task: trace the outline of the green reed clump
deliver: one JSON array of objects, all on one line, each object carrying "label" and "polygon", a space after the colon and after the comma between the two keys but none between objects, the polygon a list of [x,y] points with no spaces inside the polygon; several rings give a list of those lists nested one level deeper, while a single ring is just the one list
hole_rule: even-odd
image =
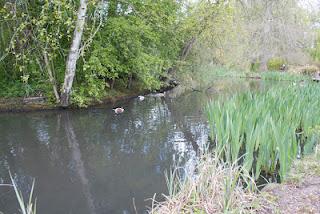
[{"label": "green reed clump", "polygon": [[293,73],[284,72],[274,71],[267,71],[269,72],[264,72],[260,73],[261,79],[265,80],[269,80],[286,81],[293,81],[306,80],[310,80],[311,78],[310,76],[306,75],[299,74]]},{"label": "green reed clump", "polygon": [[207,105],[207,112],[211,130],[211,137],[216,145],[217,151],[221,152],[221,156],[227,161],[234,162],[240,158],[242,165],[257,179],[262,171],[266,173],[274,174],[279,171],[281,180],[285,179],[289,168],[295,158],[301,154],[301,148],[312,148],[318,139],[318,132],[313,131],[320,123],[320,84],[309,84],[303,85],[297,84],[284,87],[275,87],[263,92],[247,92],[242,94],[238,94],[226,101],[213,101]]}]

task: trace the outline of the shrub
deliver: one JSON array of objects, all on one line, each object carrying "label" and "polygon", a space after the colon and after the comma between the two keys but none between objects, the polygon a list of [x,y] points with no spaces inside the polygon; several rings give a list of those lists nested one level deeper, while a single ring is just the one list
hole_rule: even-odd
[{"label": "shrub", "polygon": [[286,64],[286,61],[282,58],[280,58],[276,57],[278,58],[273,58],[269,59],[269,61],[267,63],[268,70],[274,71],[281,70],[281,66],[284,64]]}]

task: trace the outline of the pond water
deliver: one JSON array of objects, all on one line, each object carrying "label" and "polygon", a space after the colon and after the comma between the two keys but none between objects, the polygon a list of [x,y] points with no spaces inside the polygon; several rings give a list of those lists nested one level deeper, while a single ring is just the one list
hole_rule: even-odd
[{"label": "pond water", "polygon": [[[212,87],[201,92],[185,90],[179,87],[167,93],[165,98],[146,97],[143,101],[135,99],[112,105],[84,110],[35,112],[31,113],[6,113],[0,114],[0,184],[10,184],[9,169],[22,192],[26,198],[31,188],[33,180],[35,180],[35,189],[34,194],[37,199],[37,213],[56,214],[56,213],[81,214],[120,213],[125,214],[138,212],[143,214],[151,204],[151,199],[155,194],[157,200],[161,200],[161,194],[168,192],[164,174],[174,164],[178,164],[184,167],[186,172],[192,171],[197,154],[198,149],[207,143],[208,135],[208,127],[204,115],[203,108],[210,99],[215,99],[223,94],[230,95],[238,91],[249,90],[258,90],[265,87],[265,83],[256,81],[248,81],[236,79],[225,79],[212,82]],[[12,187],[0,186],[0,211],[7,214],[18,213],[18,204]],[[116,106],[122,106],[126,109],[123,114],[115,115],[111,109]]]}]

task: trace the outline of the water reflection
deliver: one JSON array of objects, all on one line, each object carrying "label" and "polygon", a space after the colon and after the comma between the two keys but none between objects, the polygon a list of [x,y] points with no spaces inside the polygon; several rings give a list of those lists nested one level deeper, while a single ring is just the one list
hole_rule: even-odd
[{"label": "water reflection", "polygon": [[90,191],[90,188],[89,181],[86,174],[86,170],[83,162],[79,143],[78,142],[73,126],[70,120],[69,113],[70,112],[63,112],[62,115],[63,115],[65,132],[66,134],[68,145],[71,151],[71,154],[72,164],[70,168],[73,169],[78,174],[79,180],[81,183],[82,191],[84,196],[85,196],[89,211],[88,213],[93,214],[95,214],[95,207],[93,197]]},{"label": "water reflection", "polygon": [[[237,80],[215,81],[214,86],[220,90],[219,94],[214,93],[185,91],[178,88],[170,92],[167,98],[159,98],[149,97],[142,102],[135,100],[121,104],[126,110],[122,115],[115,115],[112,111],[110,106],[87,110],[64,112],[57,111],[22,114],[0,114],[0,183],[10,183],[8,172],[9,168],[25,196],[30,190],[33,179],[35,178],[38,213],[98,213],[134,213],[133,198],[139,214],[145,211],[145,206],[152,204],[144,199],[152,198],[156,192],[160,199],[161,194],[167,192],[164,175],[164,171],[168,170],[174,162],[185,165],[186,172],[193,172],[198,151],[206,144],[208,128],[203,117],[203,108],[209,100],[214,98],[222,93],[231,94],[237,91],[264,86],[259,83],[251,83]],[[7,213],[16,213],[18,207],[12,187],[0,187],[0,211]]]}]

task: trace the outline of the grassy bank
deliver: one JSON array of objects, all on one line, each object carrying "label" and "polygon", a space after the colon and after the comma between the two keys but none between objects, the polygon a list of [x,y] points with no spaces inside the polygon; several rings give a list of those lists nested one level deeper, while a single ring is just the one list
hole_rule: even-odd
[{"label": "grassy bank", "polygon": [[231,165],[224,162],[219,159],[216,154],[204,155],[200,158],[196,176],[178,176],[175,174],[170,176],[169,183],[170,195],[166,196],[166,201],[155,204],[149,213],[156,214],[169,214],[192,213],[200,214],[209,213],[277,213],[316,213],[319,209],[318,203],[320,198],[319,190],[320,184],[320,149],[318,143],[315,153],[308,155],[302,159],[293,161],[292,167],[287,175],[287,180],[280,184],[276,183],[268,183],[260,192],[255,183],[253,177],[250,177],[243,167],[236,164]]},{"label": "grassy bank", "polygon": [[[207,105],[208,118],[211,130],[211,142],[214,148],[212,154],[201,157],[194,176],[178,176],[172,175],[169,184],[170,194],[165,202],[157,203],[150,212],[155,213],[258,213],[291,211],[285,208],[286,202],[292,200],[289,195],[299,195],[299,190],[290,187],[287,193],[282,190],[287,188],[288,183],[296,185],[313,177],[320,179],[319,141],[320,109],[320,85],[308,81],[301,84],[295,84],[291,83],[287,85],[274,87],[266,91],[252,93],[248,92],[237,94],[227,100],[224,99],[213,101]],[[268,182],[266,177],[279,177],[283,183],[271,191],[267,189],[260,192],[254,182],[261,178]],[[296,197],[296,201],[302,208],[307,199]],[[315,192],[320,188],[320,183],[312,190],[316,199],[319,195]],[[310,199],[308,203],[317,209],[317,204]],[[293,206],[292,210],[299,209]]]},{"label": "grassy bank", "polygon": [[251,177],[245,176],[249,174],[242,171],[245,169],[236,164],[229,164],[224,162],[215,154],[206,154],[201,157],[197,168],[197,172],[195,176],[189,175],[180,175],[172,174],[168,182],[170,195],[166,197],[166,201],[161,203],[157,203],[150,212],[154,214],[166,214],[195,213],[199,214],[210,213],[254,213],[266,211],[271,208],[268,199],[263,197],[258,197],[254,180]]},{"label": "grassy bank", "polygon": [[194,89],[198,89],[200,90],[207,87],[211,85],[214,80],[226,78],[232,78],[255,79],[267,80],[282,81],[307,81],[312,79],[310,75],[305,75],[301,73],[295,72],[282,72],[278,71],[256,72],[248,71],[232,68],[228,68],[224,66],[214,65],[200,65],[202,66],[187,67],[189,68],[182,69],[177,73],[177,77],[181,83],[182,86],[188,87]]},{"label": "grassy bank", "polygon": [[264,80],[268,80],[285,81],[297,81],[306,80],[310,80],[312,79],[311,76],[307,75],[305,75],[298,73],[293,73],[274,71],[269,71],[267,72],[261,72],[259,73],[259,77]]}]

